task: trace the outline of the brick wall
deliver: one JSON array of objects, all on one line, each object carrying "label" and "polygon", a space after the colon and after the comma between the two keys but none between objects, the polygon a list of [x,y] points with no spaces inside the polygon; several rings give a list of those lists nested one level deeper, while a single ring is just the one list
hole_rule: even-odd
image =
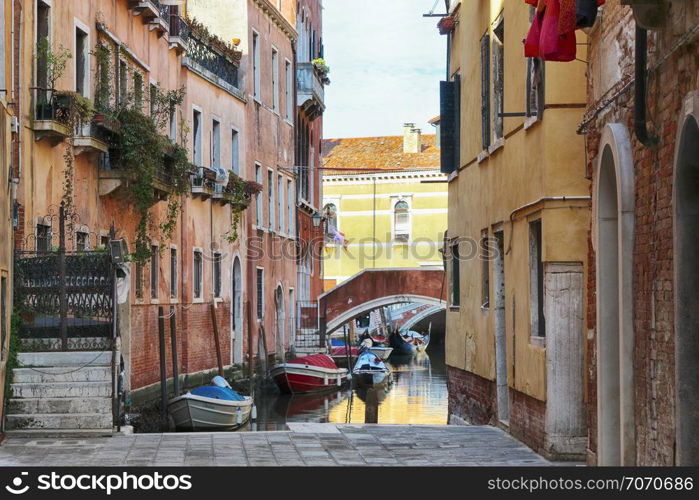
[{"label": "brick wall", "polygon": [[[210,311],[210,304],[189,304],[185,310],[180,306],[176,306],[177,318],[177,345],[179,362],[178,366],[180,374],[191,373],[208,369],[217,368],[216,350]],[[158,305],[133,305],[131,312],[131,391],[159,381],[160,377],[158,320]],[[228,304],[219,304],[216,314],[218,324],[223,366],[230,365],[230,310]],[[172,376],[172,360],[169,319],[165,319],[165,334],[167,369],[168,377]],[[169,315],[169,306],[165,305],[165,316]]]},{"label": "brick wall", "polygon": [[520,392],[510,389],[509,393],[510,397],[510,433],[516,438],[529,446],[536,451],[545,454],[544,446],[545,438],[545,423],[546,403]]},{"label": "brick wall", "polygon": [[[685,32],[699,21],[699,13],[695,2],[673,2],[669,26],[660,32],[649,32],[649,38],[647,112],[649,132],[660,139],[657,149],[650,149],[637,142],[633,133],[633,85],[603,111],[590,127],[587,138],[589,159],[598,154],[599,136],[605,124],[615,122],[626,124],[631,134],[635,176],[635,239],[633,253],[634,318],[635,344],[634,360],[637,463],[641,465],[672,465],[674,461],[675,419],[675,388],[673,272],[673,223],[672,190],[675,138],[683,96],[698,87],[699,49],[696,39],[670,54],[670,50]],[[633,26],[629,8],[619,5],[618,0],[611,0],[605,5],[603,27],[590,35],[590,74],[594,74],[596,67],[613,62],[618,65],[620,76],[633,73],[633,36],[627,37],[628,28]],[[593,457],[596,450],[596,366],[595,339],[593,335],[588,341],[589,370],[588,399],[590,403],[590,452]],[[594,252],[590,249],[588,290],[595,290]],[[587,323],[590,330],[595,328],[595,300],[588,301]],[[618,47],[615,59],[604,58],[600,55],[614,46]],[[594,95],[593,78],[590,78],[590,95]],[[587,104],[591,107],[597,104],[593,101]]]},{"label": "brick wall", "polygon": [[495,420],[495,382],[489,380],[467,371],[448,366],[447,380],[449,397],[449,414],[461,418],[474,425],[494,424]]}]

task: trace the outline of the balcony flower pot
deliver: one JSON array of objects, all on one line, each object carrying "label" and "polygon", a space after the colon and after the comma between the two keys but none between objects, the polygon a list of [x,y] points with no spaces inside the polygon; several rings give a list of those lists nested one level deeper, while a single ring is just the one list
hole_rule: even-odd
[{"label": "balcony flower pot", "polygon": [[452,16],[446,16],[441,19],[437,24],[439,31],[440,35],[445,35],[451,33],[455,28],[456,22],[456,18]]}]

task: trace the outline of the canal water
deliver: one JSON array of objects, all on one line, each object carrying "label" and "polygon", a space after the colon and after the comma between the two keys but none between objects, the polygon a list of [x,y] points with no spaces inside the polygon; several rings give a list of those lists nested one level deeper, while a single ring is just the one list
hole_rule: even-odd
[{"label": "canal water", "polygon": [[408,357],[391,355],[387,363],[393,373],[393,383],[384,390],[360,390],[347,387],[334,392],[320,395],[286,395],[273,391],[256,394],[257,421],[249,424],[240,431],[256,431],[285,430],[288,422],[317,423],[361,423],[446,425],[448,420],[446,374],[443,343],[429,347],[427,352]]}]

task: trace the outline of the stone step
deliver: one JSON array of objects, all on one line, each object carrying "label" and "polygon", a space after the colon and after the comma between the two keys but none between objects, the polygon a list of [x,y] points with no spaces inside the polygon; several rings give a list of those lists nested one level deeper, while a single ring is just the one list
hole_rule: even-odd
[{"label": "stone step", "polygon": [[8,401],[8,414],[57,414],[78,413],[111,414],[112,410],[112,401],[110,397],[88,398],[84,398],[43,398],[17,399],[13,398]]},{"label": "stone step", "polygon": [[111,383],[99,382],[60,382],[56,383],[12,383],[13,398],[76,398],[99,397],[111,397],[112,390]]},{"label": "stone step", "polygon": [[77,367],[86,365],[97,366],[110,366],[112,358],[112,351],[76,351],[74,352],[27,352],[18,354],[19,365],[25,367],[50,367],[73,366]]},{"label": "stone step", "polygon": [[111,383],[111,370],[109,366],[93,366],[79,367],[60,366],[54,367],[17,368],[13,370],[14,376],[13,381],[16,383],[43,383],[66,382],[107,382]]},{"label": "stone step", "polygon": [[6,417],[6,425],[8,429],[16,430],[23,429],[102,429],[112,430],[112,414],[76,413],[64,413],[60,414],[8,414]]},{"label": "stone step", "polygon": [[72,438],[76,439],[81,438],[111,437],[113,434],[113,428],[107,429],[35,429],[5,430],[6,437],[19,438],[41,439],[48,438]]}]

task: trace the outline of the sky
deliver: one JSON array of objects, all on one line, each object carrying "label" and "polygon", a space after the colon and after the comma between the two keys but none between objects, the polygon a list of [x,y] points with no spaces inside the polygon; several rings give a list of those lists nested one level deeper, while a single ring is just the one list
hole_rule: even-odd
[{"label": "sky", "polygon": [[[403,123],[412,122],[426,134],[433,134],[436,130],[426,122],[439,114],[439,81],[444,79],[446,60],[446,37],[440,36],[436,26],[438,18],[423,18],[422,14],[429,12],[435,0],[323,0],[323,39],[326,63],[330,68],[331,83],[325,89],[324,139],[337,138],[401,135]],[[444,11],[444,2],[440,0],[434,12]]]}]

